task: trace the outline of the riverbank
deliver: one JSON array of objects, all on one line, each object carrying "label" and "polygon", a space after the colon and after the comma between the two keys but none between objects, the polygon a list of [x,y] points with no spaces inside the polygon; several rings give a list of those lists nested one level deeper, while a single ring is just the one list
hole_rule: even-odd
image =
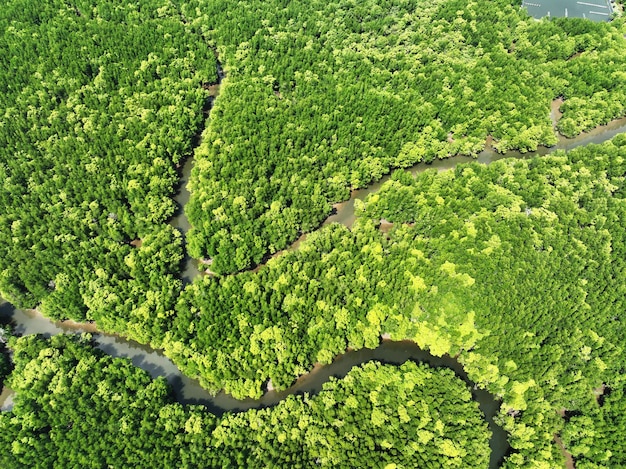
[{"label": "riverbank", "polygon": [[[205,404],[211,410],[218,414],[227,411],[239,411],[257,407],[266,407],[274,404],[274,399],[278,402],[287,395],[308,392],[320,392],[318,391],[308,391],[306,382],[318,383],[320,389],[324,381],[319,378],[325,373],[331,373],[336,363],[342,363],[343,357],[366,352],[370,349],[362,349],[358,351],[352,351],[338,357],[333,364],[326,367],[314,367],[312,371],[298,379],[294,385],[287,390],[279,392],[266,393],[260,400],[247,402],[235,400],[230,396],[220,392],[217,396],[209,396],[206,400],[202,397],[194,397],[188,398],[185,391],[177,395],[180,402]],[[105,352],[115,356],[126,356],[132,360],[135,365],[147,370],[154,376],[166,376],[175,389],[180,382],[182,376],[177,369],[167,358],[163,357],[176,371],[170,376],[161,363],[154,364],[145,358],[152,353],[163,356],[148,347],[138,346],[138,351],[131,342],[119,340],[119,342],[125,342],[131,345],[129,352],[119,352],[124,347],[117,347],[119,337],[103,335],[96,336],[96,346]],[[595,135],[591,133],[583,135],[579,141],[578,145],[589,143],[599,143],[618,133],[626,130],[626,119],[622,119],[612,125],[601,127]],[[468,162],[469,158],[456,157],[446,160],[439,160],[430,165],[419,165],[415,171],[410,170],[414,174],[425,169],[435,167],[440,170],[445,170],[453,168],[460,162]],[[512,157],[511,153],[492,158],[487,155],[479,155],[478,162],[488,164],[501,158]],[[54,325],[61,329],[70,329],[74,332],[78,332],[82,324]],[[539,153],[518,154],[519,158],[530,158]],[[107,343],[102,337],[113,337],[113,344],[111,348]],[[389,354],[380,359],[386,362],[390,362]],[[18,328],[27,320],[22,319],[22,323],[16,321]],[[354,201],[357,197],[353,195],[352,208],[354,213]],[[374,190],[371,186],[368,191],[363,197]],[[548,149],[547,154],[557,148]],[[351,222],[345,222],[346,226],[351,226]],[[235,401],[229,409],[230,401]],[[88,326],[93,326],[97,332],[95,323]],[[23,332],[27,333],[43,333],[41,332]],[[381,181],[379,187],[385,182]],[[566,141],[567,145],[572,141]],[[56,333],[54,332],[42,332],[45,333]],[[311,384],[311,389],[315,388]]]},{"label": "riverbank", "polygon": [[[288,389],[280,391],[269,390],[259,399],[239,400],[223,392],[213,395],[201,388],[197,381],[188,378],[164,355],[146,346],[114,336],[103,334],[94,334],[94,346],[112,357],[129,358],[134,365],[146,371],[154,378],[162,375],[173,388],[177,401],[183,404],[203,404],[210,413],[220,416],[227,412],[237,412],[274,406],[290,395],[316,395],[332,377],[342,379],[354,367],[372,361],[379,361],[386,364],[400,365],[408,360],[425,363],[433,367],[444,367],[452,369],[458,377],[464,381],[472,393],[473,399],[477,401],[492,434],[490,445],[492,451],[489,468],[497,468],[509,447],[506,432],[494,423],[494,418],[500,407],[499,401],[485,390],[478,389],[468,377],[460,363],[454,358],[449,356],[437,357],[420,348],[412,341],[393,341],[388,334],[382,334],[380,345],[374,349],[348,350],[334,359],[330,365],[316,364],[308,373],[299,377]],[[16,310],[8,302],[0,303],[0,323],[12,323],[14,330],[18,335],[39,334],[46,336],[62,333],[84,333],[79,324],[54,323],[35,311]],[[14,393],[6,387],[0,396],[0,407],[10,411]]]},{"label": "riverbank", "polygon": [[[191,195],[188,187],[194,163],[193,153],[185,159],[182,167],[178,168],[180,177],[177,192],[174,199],[178,207],[176,213],[169,222],[169,224],[180,231],[186,241],[186,236],[191,226],[184,209],[189,200]],[[222,82],[225,77],[225,73],[219,59],[216,55],[217,73],[217,82],[203,85],[203,88],[209,91],[209,96],[204,110],[205,118],[202,126],[199,130],[196,136],[192,152],[195,152],[202,141],[202,135],[207,121],[210,117],[210,112],[213,107],[215,100],[219,95]],[[201,268],[199,261],[190,257],[187,252],[185,240],[185,256],[183,260],[183,267],[181,273],[181,279],[185,285],[190,283],[200,275],[208,273],[206,268]]]},{"label": "riverbank", "polygon": [[[567,138],[559,134],[557,144],[551,147],[539,147],[536,151],[523,153],[516,150],[500,153],[493,148],[491,139],[487,138],[484,150],[479,153],[475,159],[467,156],[457,155],[427,163],[421,162],[405,169],[414,176],[429,169],[435,169],[439,171],[446,171],[454,169],[458,164],[476,161],[481,164],[489,164],[495,161],[512,158],[519,159],[527,159],[552,153],[558,150],[569,151],[577,147],[590,144],[600,144],[611,139],[620,133],[626,132],[626,116],[612,121],[605,125],[597,127],[589,132],[584,132],[573,138]],[[351,191],[349,200],[334,203],[332,212],[320,225],[315,231],[332,223],[338,223],[350,228],[357,218],[355,207],[356,200],[364,201],[367,196],[378,191],[392,176],[388,174],[365,188]],[[299,237],[286,248],[278,251],[267,257],[265,261],[255,266],[252,271],[257,272],[271,259],[298,248],[301,243],[307,238],[308,233],[301,233]],[[558,108],[562,102],[561,100],[554,100],[552,105],[553,121],[555,125],[560,115]]]}]

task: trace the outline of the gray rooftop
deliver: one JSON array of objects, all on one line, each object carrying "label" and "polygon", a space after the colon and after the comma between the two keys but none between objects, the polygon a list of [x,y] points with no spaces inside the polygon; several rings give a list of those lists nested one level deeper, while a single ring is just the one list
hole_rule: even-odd
[{"label": "gray rooftop", "polygon": [[611,0],[528,0],[530,1],[523,0],[522,7],[526,8],[529,14],[535,18],[552,17],[571,17],[586,18],[595,21],[608,21],[613,13],[613,6]]}]

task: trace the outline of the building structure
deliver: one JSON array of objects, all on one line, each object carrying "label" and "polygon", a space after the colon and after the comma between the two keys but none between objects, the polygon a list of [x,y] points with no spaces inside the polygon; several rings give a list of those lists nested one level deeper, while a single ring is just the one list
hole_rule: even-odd
[{"label": "building structure", "polygon": [[607,21],[611,19],[613,15],[615,4],[612,0],[523,0],[522,7],[526,9],[531,16],[537,19],[545,17],[572,17],[585,18],[594,21]]}]

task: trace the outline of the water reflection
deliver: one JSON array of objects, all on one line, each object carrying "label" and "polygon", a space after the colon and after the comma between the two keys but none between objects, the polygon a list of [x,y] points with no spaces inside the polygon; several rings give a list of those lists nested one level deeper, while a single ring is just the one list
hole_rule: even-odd
[{"label": "water reflection", "polygon": [[93,334],[94,346],[107,354],[114,357],[128,358],[136,366],[148,372],[152,378],[163,376],[172,387],[178,400],[183,403],[192,402],[205,402],[210,405],[211,395],[195,381],[182,375],[179,369],[165,356],[159,351],[155,350],[148,346],[110,334],[105,334],[98,331],[96,324],[81,324],[69,322],[53,322],[33,310],[22,310],[14,308],[10,303],[4,301],[0,302],[0,324],[10,324],[17,335],[39,334],[46,337],[62,333],[72,333],[77,334],[87,332]]},{"label": "water reflection", "polygon": [[13,398],[15,394],[13,390],[7,387],[1,388],[0,397],[0,411],[8,411],[12,410],[13,406]]},{"label": "water reflection", "polygon": [[[189,182],[193,165],[193,156],[188,156],[185,160],[183,165],[180,169],[179,189],[174,199],[178,207],[177,211],[169,223],[183,234],[183,240],[191,227],[191,225],[184,211],[184,209],[190,198],[190,193],[188,189]],[[190,258],[185,248],[185,257],[182,262],[183,266],[181,276],[184,285],[189,284],[197,277],[206,272],[206,267],[202,267],[197,259]],[[226,75],[221,64],[218,59],[216,63],[217,71],[217,82],[207,86],[209,93],[204,110],[205,117],[209,115],[215,100],[219,94],[221,82]],[[193,148],[197,148],[201,143],[202,128],[195,137]]]}]

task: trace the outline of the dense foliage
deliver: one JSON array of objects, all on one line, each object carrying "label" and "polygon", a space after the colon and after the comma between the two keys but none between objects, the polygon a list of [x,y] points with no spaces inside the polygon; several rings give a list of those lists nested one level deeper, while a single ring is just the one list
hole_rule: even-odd
[{"label": "dense foliage", "polygon": [[[572,19],[530,20],[516,2],[447,0],[284,1],[144,0],[124,3],[88,0],[8,0],[0,10],[0,202],[0,295],[21,306],[38,306],[48,317],[98,321],[98,327],[163,347],[186,372],[214,391],[224,388],[238,397],[259,396],[268,379],[282,389],[317,362],[327,363],[347,348],[374,347],[382,335],[413,340],[436,355],[457,355],[472,379],[504,399],[500,419],[512,437],[508,467],[548,467],[563,462],[552,438],[558,433],[582,467],[626,465],[616,429],[623,429],[624,311],[626,138],[548,158],[459,167],[442,175],[430,171],[414,179],[401,171],[363,206],[353,230],[333,225],[311,236],[298,250],[271,261],[260,272],[201,279],[181,293],[180,268],[184,240],[166,221],[175,211],[176,168],[191,152],[204,119],[209,85],[216,81],[215,57],[205,38],[219,50],[229,74],[199,148],[191,185],[189,253],[214,259],[210,269],[220,274],[246,269],[318,225],[334,203],[392,169],[457,154],[475,154],[492,135],[497,149],[529,150],[556,141],[549,112],[552,99],[564,97],[558,131],[571,136],[626,113],[626,32],[623,18],[608,24]],[[421,458],[414,446],[418,407],[398,411],[405,392],[398,383],[430,373],[435,383],[447,372],[369,365],[312,400],[292,398],[273,409],[216,419],[202,410],[173,404],[168,386],[69,339],[14,341],[16,369],[11,384],[18,392],[15,413],[0,416],[3,468],[58,463],[61,467],[112,464],[157,466],[308,465],[317,460],[340,467],[350,455],[391,467],[408,454]],[[482,465],[484,435],[465,391],[449,381],[438,404],[447,419],[465,415],[472,428],[462,448],[420,435],[450,453],[426,452],[456,465]],[[440,427],[433,418],[421,429],[436,436]],[[435,390],[417,385],[428,397],[411,396],[431,404]],[[395,224],[388,234],[377,229],[382,218]],[[608,389],[598,404],[591,390]],[[0,353],[0,378],[9,362]]]},{"label": "dense foliage", "polygon": [[[164,223],[177,209],[171,197],[179,177],[174,166],[191,153],[192,139],[203,123],[202,111],[209,93],[201,85],[216,80],[215,56],[194,26],[188,23],[174,3],[149,0],[122,3],[111,1],[9,0],[0,8],[0,110],[0,295],[18,305],[32,307],[40,303],[41,310],[49,317],[96,320],[102,328],[123,332],[144,341],[160,337],[166,324],[165,312],[170,309],[181,285],[176,277],[182,255],[180,234]],[[137,249],[129,243],[138,238],[144,243]]]},{"label": "dense foliage", "polygon": [[551,100],[560,96],[565,98],[559,130],[566,135],[574,135],[626,113],[626,45],[622,20],[607,24],[576,19],[534,20],[509,0],[470,2],[463,0],[308,1],[286,3],[282,0],[222,1],[186,1],[189,16],[196,5],[203,14],[198,21],[219,50],[228,74],[199,152],[191,186],[193,197],[185,209],[194,228],[189,234],[189,249],[193,257],[212,257],[212,271],[222,273],[246,269],[320,224],[335,202],[348,198],[350,188],[363,187],[392,169],[459,153],[471,155],[481,150],[489,134],[501,151],[516,147],[524,151],[557,142],[549,116]]},{"label": "dense foliage", "polygon": [[[426,171],[415,178],[401,170],[377,193],[369,197],[353,230],[333,224],[309,237],[298,249],[272,260],[257,273],[248,272],[219,279],[205,278],[185,290],[178,305],[175,327],[165,340],[166,351],[188,374],[198,376],[207,387],[217,390],[223,387],[236,396],[258,396],[266,379],[283,388],[315,362],[327,363],[344,349],[376,346],[386,332],[394,339],[412,339],[436,355],[458,355],[471,379],[504,398],[501,421],[510,432],[514,452],[508,464],[535,467],[561,459],[551,440],[563,423],[556,411],[561,408],[586,414],[594,403],[592,389],[603,383],[611,386],[624,368],[624,308],[626,268],[626,137],[622,135],[605,144],[528,160],[505,160],[486,166],[477,164],[461,165],[448,172]],[[376,228],[382,217],[396,225],[386,234]]]},{"label": "dense foliage", "polygon": [[185,408],[172,402],[170,392],[163,379],[151,380],[146,373],[131,366],[128,360],[110,358],[67,336],[58,336],[45,340],[30,336],[12,342],[16,366],[9,383],[17,392],[13,411],[0,413],[0,465],[5,468],[30,467],[249,467],[353,467],[356,460],[360,466],[395,468],[428,467],[486,467],[489,456],[488,429],[466,385],[448,369],[435,369],[409,362],[399,367],[369,363],[353,370],[342,380],[330,380],[320,394],[312,398],[291,396],[275,407],[216,418],[199,406]]},{"label": "dense foliage", "polygon": [[254,410],[226,418],[216,429],[213,435],[219,435],[218,449],[233,454],[251,444],[253,448],[243,466],[248,467],[311,467],[313,461],[323,467],[385,467],[389,468],[432,467],[486,467],[489,460],[488,431],[475,402],[471,402],[471,394],[450,369],[434,369],[408,361],[398,368],[373,362],[352,370],[343,380],[331,380],[320,394],[310,399],[302,399],[291,396],[272,409]]},{"label": "dense foliage", "polygon": [[[9,351],[5,348],[4,344],[0,342],[0,390],[2,389],[4,382],[6,376],[8,375],[12,368],[9,355]],[[2,329],[0,329],[0,334],[2,333]]]},{"label": "dense foliage", "polygon": [[[152,381],[147,373],[132,366],[128,360],[111,358],[93,349],[69,336],[56,336],[47,341],[31,335],[12,342],[15,368],[8,383],[16,392],[13,411],[0,413],[0,465],[5,468],[32,467],[106,467],[110,465],[128,467],[169,467],[180,467],[178,449],[172,446],[180,440],[181,447],[187,439],[184,433],[178,434],[181,422],[176,419],[176,410],[185,417],[185,412],[176,404],[172,404],[171,391],[163,378]],[[191,417],[194,412],[191,408],[186,418]],[[169,430],[172,426],[177,429],[173,432]]]},{"label": "dense foliage", "polygon": [[604,389],[604,395],[599,396],[598,401],[599,406],[593,406],[588,413],[581,415],[574,414],[569,420],[563,435],[564,442],[576,459],[576,468],[581,469],[606,469],[618,467],[626,467],[626,449],[623,436],[626,428],[626,387],[622,375],[614,381],[613,387]]},{"label": "dense foliage", "polygon": [[[524,413],[515,419],[521,426],[511,434],[524,431],[523,442],[513,443],[519,448],[538,448],[533,441],[543,433],[546,440],[551,439],[550,429],[556,428],[543,419],[548,409],[566,409],[569,414],[598,415],[592,390],[603,384],[619,387],[624,367],[625,338],[623,332],[626,267],[626,246],[624,232],[626,225],[626,139],[623,134],[612,143],[579,149],[563,156],[483,167],[457,168],[453,175],[424,177],[413,182],[398,178],[394,185],[406,195],[412,194],[416,204],[400,213],[393,206],[394,188],[391,183],[365,210],[373,218],[380,216],[398,222],[414,222],[413,230],[427,236],[420,243],[431,248],[439,260],[434,266],[455,276],[464,271],[472,276],[475,286],[465,293],[455,292],[463,306],[476,310],[476,326],[480,332],[489,332],[476,344],[475,351],[485,356],[498,357],[498,370],[520,382],[530,383],[525,398]],[[604,453],[612,447],[608,439],[598,442],[597,451]],[[626,462],[617,455],[607,466],[618,467]],[[471,354],[462,354],[462,359],[471,363]],[[511,462],[518,463],[522,459],[511,457]],[[432,208],[425,211],[422,203]]]}]

